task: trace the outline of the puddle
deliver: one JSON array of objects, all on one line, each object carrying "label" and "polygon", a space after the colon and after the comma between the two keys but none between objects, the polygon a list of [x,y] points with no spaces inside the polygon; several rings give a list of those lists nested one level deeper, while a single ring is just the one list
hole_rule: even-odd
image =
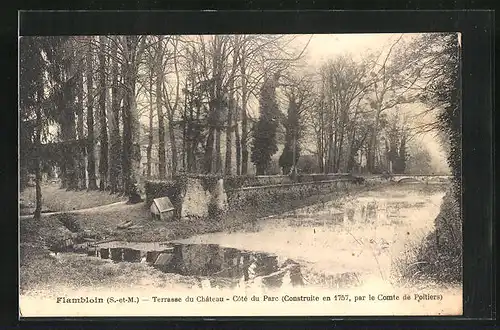
[{"label": "puddle", "polygon": [[[189,244],[160,242],[150,243],[142,243],[114,241],[94,244],[88,243],[75,246],[73,251],[104,259],[109,259],[115,262],[129,262],[146,263],[162,272],[202,278],[201,284],[209,282],[211,287],[215,286],[234,287],[245,282],[259,283],[267,287],[279,287],[283,285],[300,286],[307,284],[302,273],[300,264],[288,258],[281,258],[274,254],[236,249],[237,248],[222,247],[217,244]],[[342,286],[348,277],[338,274],[335,286]]]}]

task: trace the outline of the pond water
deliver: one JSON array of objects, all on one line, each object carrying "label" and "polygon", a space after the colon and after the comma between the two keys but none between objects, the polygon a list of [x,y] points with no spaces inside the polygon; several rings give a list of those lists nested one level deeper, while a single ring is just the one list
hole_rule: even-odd
[{"label": "pond water", "polygon": [[[386,280],[391,276],[394,260],[410,247],[418,244],[432,229],[446,190],[446,185],[426,186],[422,184],[391,185],[381,189],[347,195],[338,200],[314,205],[283,214],[269,217],[260,220],[246,230],[228,233],[210,233],[176,241],[185,244],[217,244],[222,246],[269,253],[291,259],[300,264],[306,282],[315,285],[339,286],[348,283],[362,283],[365,279],[377,277]],[[340,278],[351,280],[347,281],[334,280]]]},{"label": "pond water", "polygon": [[207,286],[233,287],[245,283],[257,283],[276,288],[285,284],[295,286],[312,285],[316,286],[342,288],[362,285],[365,280],[376,278],[385,280],[390,277],[394,259],[412,244],[418,244],[433,227],[434,220],[438,214],[445,188],[422,189],[422,185],[399,185],[378,190],[346,195],[339,200],[314,205],[283,214],[260,219],[244,231],[205,234],[171,242],[137,243],[114,241],[91,246],[84,244],[75,248],[89,255],[118,262],[139,262],[146,263],[163,272],[203,278]]},{"label": "pond water", "polygon": [[77,252],[84,252],[93,257],[98,257],[102,259],[108,259],[114,262],[137,262],[146,263],[163,272],[203,278],[202,283],[211,287],[215,286],[234,287],[242,283],[259,282],[268,287],[278,287],[284,284],[295,286],[299,286],[304,284],[299,264],[290,259],[284,259],[272,254],[228,248],[215,244],[148,243],[135,243],[119,241],[113,241],[93,245],[83,244],[75,248]]}]

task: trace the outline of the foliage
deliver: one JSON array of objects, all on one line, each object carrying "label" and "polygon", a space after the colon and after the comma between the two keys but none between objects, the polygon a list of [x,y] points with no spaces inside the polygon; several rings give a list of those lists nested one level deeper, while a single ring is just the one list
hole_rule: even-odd
[{"label": "foliage", "polygon": [[244,187],[250,186],[254,186],[258,185],[258,181],[256,177],[252,175],[240,175],[238,176],[228,176],[224,177],[224,187],[226,191],[237,189]]},{"label": "foliage", "polygon": [[43,82],[43,72],[45,65],[41,52],[41,41],[37,38],[31,38],[21,37],[19,43],[21,56],[20,57],[19,87],[20,91],[19,98],[20,107],[19,111],[20,123],[20,153],[19,157],[20,165],[20,188],[24,189],[27,179],[28,174],[34,172],[36,166],[33,162],[33,156],[36,152],[35,139],[36,130],[39,129],[35,120],[35,108],[41,105],[39,92]]},{"label": "foliage", "polygon": [[436,128],[447,133],[450,143],[450,148],[448,160],[454,178],[452,188],[444,197],[440,212],[435,221],[435,228],[422,243],[418,252],[418,258],[417,271],[433,278],[438,281],[453,282],[462,280],[462,245],[461,182],[461,105],[460,48],[457,34],[443,33],[425,35],[417,41],[415,48],[425,54],[424,58],[430,59],[434,65],[431,71],[432,78],[421,96],[422,101],[433,107],[440,109],[437,122],[433,124]]},{"label": "foliage", "polygon": [[278,149],[276,143],[276,134],[278,126],[277,118],[279,109],[276,99],[274,80],[268,79],[264,84],[261,90],[260,99],[260,116],[258,121],[255,125],[254,130],[251,159],[257,168],[257,175],[261,175],[266,174],[270,164],[272,155],[274,155]]},{"label": "foliage", "polygon": [[300,118],[298,106],[297,102],[294,97],[289,100],[288,114],[287,119],[285,123],[286,134],[285,135],[285,145],[282,153],[279,159],[279,165],[282,169],[285,175],[289,173],[291,168],[295,167],[298,160],[300,156],[300,146],[299,142],[300,136]]},{"label": "foliage", "polygon": [[425,146],[420,143],[414,143],[410,146],[409,146],[407,166],[407,173],[412,174],[432,174],[433,172],[431,161],[431,156],[429,152],[425,147]]},{"label": "foliage", "polygon": [[318,166],[316,158],[312,155],[302,155],[298,158],[297,162],[297,166],[298,170],[300,173],[309,174],[316,173],[320,172],[319,166]]},{"label": "foliage", "polygon": [[441,282],[456,282],[458,283],[462,281],[463,264],[462,231],[462,216],[460,210],[459,204],[455,198],[453,192],[449,191],[444,197],[440,212],[435,222],[436,229],[427,236],[420,247],[418,253],[419,264],[415,268],[435,280]]}]

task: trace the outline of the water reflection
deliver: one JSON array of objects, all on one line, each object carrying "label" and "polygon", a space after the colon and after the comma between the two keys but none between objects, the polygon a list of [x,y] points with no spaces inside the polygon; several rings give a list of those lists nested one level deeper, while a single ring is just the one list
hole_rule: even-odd
[{"label": "water reflection", "polygon": [[[444,192],[423,192],[400,189],[374,192],[368,192],[310,206],[290,212],[261,219],[252,224],[253,230],[237,230],[230,232],[209,233],[170,243],[142,243],[110,242],[95,248],[91,254],[116,261],[144,262],[164,272],[201,277],[206,285],[232,286],[237,284],[260,283],[267,286],[294,285],[311,285],[325,287],[340,287],[357,286],[368,277],[389,278],[393,256],[399,256],[409,241],[424,235],[433,227]],[[289,261],[281,260],[284,255]],[[262,253],[250,251],[267,251]]]},{"label": "water reflection", "polygon": [[133,247],[134,243],[126,242],[110,242],[88,247],[88,256],[95,256],[105,259],[110,259],[115,262],[144,262],[165,273],[174,273],[186,276],[208,277],[214,278],[217,283],[222,279],[226,279],[226,285],[235,285],[239,282],[258,281],[268,287],[280,287],[284,284],[295,286],[304,285],[303,278],[299,264],[289,259],[282,261],[275,255],[266,253],[254,252],[222,247],[216,244],[184,244],[176,243],[159,245],[155,242],[150,245],[151,250],[141,250],[140,248],[148,247],[148,243],[138,243],[138,248]]},{"label": "water reflection", "polygon": [[401,222],[401,219],[406,217],[405,210],[422,208],[426,206],[425,202],[417,201],[412,202],[406,201],[402,201],[378,200],[374,198],[360,199],[353,201],[347,201],[339,206],[326,203],[320,207],[316,206],[306,208],[285,214],[282,218],[288,219],[288,224],[295,227],[324,226],[329,227],[351,223],[384,225],[397,224]]}]

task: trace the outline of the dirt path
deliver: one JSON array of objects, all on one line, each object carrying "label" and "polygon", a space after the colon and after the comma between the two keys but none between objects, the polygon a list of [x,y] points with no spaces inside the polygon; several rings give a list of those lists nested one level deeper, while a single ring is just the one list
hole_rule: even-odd
[{"label": "dirt path", "polygon": [[[126,201],[120,201],[122,202],[117,202],[105,205],[88,208],[75,210],[64,211],[50,212],[46,212],[41,214],[41,217],[45,217],[53,215],[65,214],[94,213],[108,211],[114,211],[118,209],[120,206],[128,205]],[[19,216],[20,220],[29,219],[33,218],[32,214],[28,215],[21,215]]]}]

